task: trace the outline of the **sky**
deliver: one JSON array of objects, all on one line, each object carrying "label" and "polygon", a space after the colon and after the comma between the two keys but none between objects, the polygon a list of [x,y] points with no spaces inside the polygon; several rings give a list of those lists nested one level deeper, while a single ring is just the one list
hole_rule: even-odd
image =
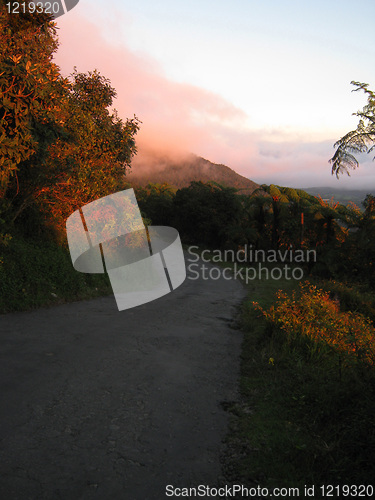
[{"label": "sky", "polygon": [[60,46],[54,58],[65,77],[76,67],[81,72],[97,70],[110,81],[118,93],[114,105],[122,119],[137,117],[142,121],[137,137],[138,154],[133,163],[133,169],[140,168],[150,151],[167,153],[177,158],[187,153],[194,153],[216,163],[226,164],[237,172],[257,182],[297,187],[326,186],[349,189],[363,188],[375,192],[375,163],[369,155],[361,156],[359,169],[337,179],[332,175],[329,160],[334,154],[334,143],[357,125],[358,119],[352,114],[367,104],[364,92],[353,92],[352,80],[368,83],[375,91],[375,37],[373,26],[375,15],[375,0],[317,0],[313,2],[305,0],[225,0],[136,0],[81,0],[77,6],[57,20]]}]

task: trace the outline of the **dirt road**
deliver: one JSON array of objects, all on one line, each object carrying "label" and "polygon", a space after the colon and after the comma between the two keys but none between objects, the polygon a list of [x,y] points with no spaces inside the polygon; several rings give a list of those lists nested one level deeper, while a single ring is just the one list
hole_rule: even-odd
[{"label": "dirt road", "polygon": [[166,498],[166,485],[185,487],[206,484],[214,486],[221,473],[219,458],[227,428],[228,417],[219,402],[236,398],[241,338],[240,332],[230,327],[236,307],[244,297],[244,290],[239,282],[232,280],[192,280],[188,277],[181,287],[165,297],[130,310],[118,312],[113,296],[95,300],[67,304],[48,309],[0,316],[0,498],[6,500],[46,499],[159,500]]}]

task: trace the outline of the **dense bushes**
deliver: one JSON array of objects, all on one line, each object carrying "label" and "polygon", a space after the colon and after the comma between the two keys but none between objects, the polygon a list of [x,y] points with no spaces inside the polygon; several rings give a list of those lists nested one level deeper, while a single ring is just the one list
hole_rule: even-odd
[{"label": "dense bushes", "polygon": [[[279,290],[276,302],[269,310],[264,310],[258,304],[254,304],[262,313],[272,327],[281,330],[289,342],[300,341],[309,347],[310,354],[328,356],[333,355],[338,356],[340,366],[350,365],[354,362],[375,365],[375,330],[371,320],[359,313],[350,311],[340,312],[338,298],[331,299],[329,293],[307,282],[300,283],[300,291],[298,295],[294,292],[289,296]],[[309,344],[305,342],[313,341]]]},{"label": "dense bushes", "polygon": [[345,206],[310,195],[301,190],[273,185],[269,186],[263,185],[250,196],[237,194],[235,189],[220,186],[214,183],[192,182],[189,187],[176,190],[166,184],[150,184],[145,188],[135,190],[144,216],[154,224],[171,225],[178,229],[184,243],[197,243],[210,248],[230,248],[237,249],[246,245],[255,249],[286,251],[290,249],[316,250],[317,260],[309,264],[309,272],[322,278],[355,281],[360,281],[370,287],[375,285],[375,214],[375,207],[371,195],[366,198],[364,213],[353,205]]}]

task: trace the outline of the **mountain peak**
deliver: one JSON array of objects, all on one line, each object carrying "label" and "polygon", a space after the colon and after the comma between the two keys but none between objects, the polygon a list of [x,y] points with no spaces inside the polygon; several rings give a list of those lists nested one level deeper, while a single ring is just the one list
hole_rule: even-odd
[{"label": "mountain peak", "polygon": [[179,189],[183,187],[188,187],[192,181],[197,181],[208,182],[212,181],[226,187],[233,187],[238,189],[240,194],[250,194],[260,186],[247,178],[237,173],[226,165],[213,163],[208,160],[193,154],[182,155],[174,158],[162,153],[143,155],[134,159],[132,170],[127,175],[127,179],[133,186],[145,186],[149,183],[167,183]]}]

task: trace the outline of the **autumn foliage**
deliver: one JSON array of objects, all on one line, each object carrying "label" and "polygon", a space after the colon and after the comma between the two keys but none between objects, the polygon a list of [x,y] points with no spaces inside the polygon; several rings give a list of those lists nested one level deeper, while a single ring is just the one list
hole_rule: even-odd
[{"label": "autumn foliage", "polygon": [[341,312],[337,298],[332,298],[329,293],[306,281],[300,284],[300,289],[297,295],[294,291],[290,296],[279,290],[276,302],[269,310],[265,310],[255,302],[254,305],[272,326],[284,333],[288,341],[308,339],[315,343],[313,351],[328,348],[327,353],[332,352],[341,355],[340,361],[349,364],[353,362],[363,362],[373,366],[375,362],[375,329],[370,319],[357,312]]}]

